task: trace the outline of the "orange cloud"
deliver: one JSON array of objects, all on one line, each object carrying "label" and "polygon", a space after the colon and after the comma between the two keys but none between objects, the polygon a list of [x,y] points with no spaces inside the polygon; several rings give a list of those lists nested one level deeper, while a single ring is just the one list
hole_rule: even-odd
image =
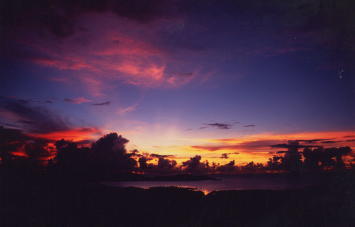
[{"label": "orange cloud", "polygon": [[241,162],[256,161],[265,163],[272,154],[277,151],[276,149],[271,147],[271,145],[285,143],[289,140],[302,140],[310,145],[313,145],[327,147],[333,147],[348,146],[355,150],[355,140],[350,138],[355,138],[355,131],[328,131],[326,132],[306,132],[283,134],[275,134],[271,133],[267,134],[258,134],[235,138],[206,139],[204,144],[198,145],[193,145],[189,147],[189,150],[195,151],[192,153],[200,152],[209,160],[217,160],[224,161],[217,157],[216,154],[228,153],[233,154],[233,152],[239,152],[235,157],[237,162]]},{"label": "orange cloud", "polygon": [[29,157],[24,151],[20,150],[17,150],[19,151],[15,151],[11,153],[13,156],[20,157],[28,158]]},{"label": "orange cloud", "polygon": [[211,139],[207,140],[207,142],[217,143],[230,144],[241,144],[246,142],[266,140],[270,141],[272,140],[276,141],[276,140],[280,141],[293,140],[304,140],[325,139],[334,140],[338,139],[342,139],[348,136],[355,136],[355,131],[325,131],[321,132],[302,132],[296,133],[278,134],[274,133],[264,134],[258,134],[246,136],[247,137],[233,138]]},{"label": "orange cloud", "polygon": [[101,131],[99,129],[93,128],[75,128],[77,129],[73,129],[61,131],[52,132],[44,134],[30,134],[30,136],[51,140],[56,141],[54,140],[59,140],[63,139],[72,141],[77,142],[91,140],[97,139],[97,137],[101,135]]}]

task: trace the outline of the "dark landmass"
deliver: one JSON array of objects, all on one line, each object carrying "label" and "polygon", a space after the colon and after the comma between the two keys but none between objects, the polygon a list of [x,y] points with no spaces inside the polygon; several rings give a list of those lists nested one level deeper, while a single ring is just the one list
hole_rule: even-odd
[{"label": "dark landmass", "polygon": [[201,191],[171,187],[145,189],[133,188],[119,188],[106,186],[95,182],[86,182],[73,179],[62,180],[45,176],[29,177],[25,174],[8,177],[5,175],[1,176],[0,226],[32,226],[36,227],[45,226],[57,227],[68,226],[190,226],[331,226],[354,226],[355,222],[354,173],[345,172],[341,174],[329,176],[328,181],[315,187],[293,190],[273,191],[267,190],[227,191],[213,192],[205,196]]},{"label": "dark landmass", "polygon": [[197,175],[185,174],[171,175],[163,176],[155,175],[151,175],[131,174],[129,175],[125,174],[127,175],[118,176],[111,179],[109,180],[122,181],[192,181],[211,180],[217,180],[217,178],[207,175]]}]

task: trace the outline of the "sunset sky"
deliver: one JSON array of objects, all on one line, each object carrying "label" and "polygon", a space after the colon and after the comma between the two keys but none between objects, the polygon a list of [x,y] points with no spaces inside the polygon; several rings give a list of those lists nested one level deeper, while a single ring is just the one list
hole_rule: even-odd
[{"label": "sunset sky", "polygon": [[355,148],[355,93],[354,64],[355,36],[353,11],[340,2],[308,0],[300,1],[201,1],[164,0],[154,1],[141,0],[125,1],[39,1],[34,2],[17,0],[6,3],[1,10],[1,41],[0,125],[10,128],[18,128],[34,136],[53,139],[63,138],[77,141],[97,139],[104,134],[114,131],[129,139],[128,148],[144,152],[173,155],[179,163],[194,155],[201,155],[202,159],[222,163],[233,160],[240,164],[250,161],[265,162],[277,149],[269,147],[291,139],[318,140],[313,143],[325,146],[350,146]]}]

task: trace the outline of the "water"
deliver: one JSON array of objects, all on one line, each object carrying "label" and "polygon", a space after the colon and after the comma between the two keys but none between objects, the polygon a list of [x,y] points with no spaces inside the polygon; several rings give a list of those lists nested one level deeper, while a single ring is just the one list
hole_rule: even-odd
[{"label": "water", "polygon": [[315,183],[314,179],[306,178],[289,178],[285,176],[225,176],[216,178],[219,180],[184,181],[135,181],[113,182],[105,182],[104,184],[111,186],[120,187],[134,187],[147,189],[153,187],[172,187],[170,186],[185,188],[191,188],[195,190],[201,191],[207,194],[213,191],[232,190],[279,190],[301,188],[311,185]]}]

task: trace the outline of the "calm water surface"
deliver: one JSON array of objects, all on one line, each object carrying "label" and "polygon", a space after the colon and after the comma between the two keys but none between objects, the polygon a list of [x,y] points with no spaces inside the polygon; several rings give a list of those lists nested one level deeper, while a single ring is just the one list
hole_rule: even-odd
[{"label": "calm water surface", "polygon": [[135,181],[113,182],[105,182],[104,184],[111,186],[120,187],[135,187],[147,189],[153,187],[168,187],[172,186],[186,188],[192,188],[203,192],[206,194],[213,191],[230,190],[278,190],[289,189],[302,188],[316,183],[316,179],[304,178],[306,177],[299,178],[295,177],[275,176],[224,176],[222,177],[217,177],[218,180],[185,181]]}]

